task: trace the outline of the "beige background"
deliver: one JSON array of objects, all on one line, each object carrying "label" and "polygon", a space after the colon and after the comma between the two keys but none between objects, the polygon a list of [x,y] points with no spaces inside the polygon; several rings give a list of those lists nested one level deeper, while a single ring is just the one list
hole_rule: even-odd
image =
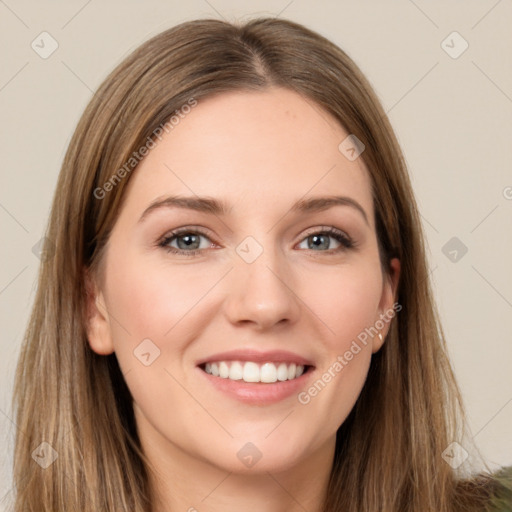
[{"label": "beige background", "polygon": [[[156,1],[36,1],[0,0],[0,39],[2,62],[0,70],[1,154],[0,222],[2,231],[0,282],[1,323],[0,356],[0,499],[9,494],[13,425],[10,402],[15,364],[33,297],[39,261],[31,250],[43,234],[62,157],[81,112],[104,77],[125,56],[147,38],[182,21],[203,17],[243,19],[259,15],[277,15],[302,23],[333,40],[353,57],[373,84],[392,121],[408,161],[428,240],[432,277],[455,368],[467,406],[469,422],[477,444],[492,467],[512,463],[512,339],[511,330],[512,308],[512,36],[512,3],[507,0],[457,1],[349,1],[273,0],[243,3],[232,0]],[[53,54],[44,60],[30,46],[43,30],[49,32],[59,45]],[[470,46],[457,58],[450,57],[440,44],[455,30]],[[444,245],[456,236],[469,250],[454,263],[443,252]],[[463,49],[464,40],[451,35],[443,45],[452,55]]]}]

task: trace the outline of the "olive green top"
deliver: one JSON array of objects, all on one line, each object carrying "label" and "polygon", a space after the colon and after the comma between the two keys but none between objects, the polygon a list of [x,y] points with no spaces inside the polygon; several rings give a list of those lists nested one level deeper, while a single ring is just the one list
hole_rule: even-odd
[{"label": "olive green top", "polygon": [[512,466],[508,466],[503,468],[494,474],[493,478],[495,481],[495,491],[494,496],[491,502],[491,507],[489,508],[489,512],[512,512]]}]

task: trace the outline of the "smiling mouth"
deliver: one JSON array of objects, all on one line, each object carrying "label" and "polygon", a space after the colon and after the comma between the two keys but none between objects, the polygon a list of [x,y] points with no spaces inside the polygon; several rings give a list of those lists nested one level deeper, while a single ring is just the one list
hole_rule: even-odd
[{"label": "smiling mouth", "polygon": [[258,363],[250,361],[238,361],[222,361],[210,362],[198,365],[203,371],[212,376],[235,381],[242,381],[248,383],[269,383],[282,382],[290,380],[295,380],[314,367],[307,365],[300,365],[293,363],[280,362],[276,363],[272,362]]}]

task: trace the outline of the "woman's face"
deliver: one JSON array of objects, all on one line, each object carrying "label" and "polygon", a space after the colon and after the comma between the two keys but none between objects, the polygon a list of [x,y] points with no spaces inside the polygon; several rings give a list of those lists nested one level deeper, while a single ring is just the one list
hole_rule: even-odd
[{"label": "woman's face", "polygon": [[275,88],[260,92],[233,92],[200,101],[146,156],[132,176],[118,220],[113,229],[105,255],[103,280],[97,283],[95,308],[88,327],[90,346],[101,355],[115,352],[134,401],[135,414],[143,446],[163,459],[178,454],[234,472],[283,470],[321,455],[332,454],[336,430],[349,414],[364,384],[372,355],[382,345],[376,329],[385,337],[392,314],[399,264],[393,259],[391,275],[383,275],[379,261],[370,180],[363,161],[342,143],[348,135],[321,107],[291,91]]}]

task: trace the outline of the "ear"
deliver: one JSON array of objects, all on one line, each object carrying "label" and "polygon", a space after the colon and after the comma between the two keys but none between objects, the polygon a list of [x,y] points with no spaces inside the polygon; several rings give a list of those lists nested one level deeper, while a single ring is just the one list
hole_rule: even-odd
[{"label": "ear", "polygon": [[104,296],[97,283],[93,275],[87,269],[84,273],[84,278],[86,294],[86,323],[85,327],[89,344],[92,350],[100,355],[108,355],[114,352],[108,312],[106,309]]},{"label": "ear", "polygon": [[377,352],[382,346],[389,330],[391,321],[399,309],[395,306],[397,290],[400,276],[401,265],[399,258],[392,258],[390,262],[388,271],[384,273],[383,286],[381,298],[379,305],[379,316],[376,320],[375,325],[379,328],[379,332],[382,336],[382,340],[378,334],[373,337],[372,349],[372,353]]}]

